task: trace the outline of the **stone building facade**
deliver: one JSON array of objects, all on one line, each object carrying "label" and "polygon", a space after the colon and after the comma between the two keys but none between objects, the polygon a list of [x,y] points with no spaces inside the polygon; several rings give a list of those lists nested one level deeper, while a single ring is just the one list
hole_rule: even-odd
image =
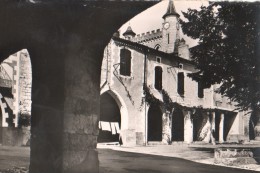
[{"label": "stone building facade", "polygon": [[1,63],[0,67],[1,71],[0,82],[0,104],[1,108],[0,127],[0,143],[3,145],[17,145],[15,146],[27,145],[29,144],[30,132],[31,103],[31,92],[32,74],[30,58],[27,50],[24,49],[10,56],[6,60]]},{"label": "stone building facade", "polygon": [[176,11],[173,2],[169,1],[168,7],[162,21],[162,27],[163,28],[136,35],[130,25],[121,38],[119,33],[115,33],[105,50],[101,72],[101,110],[99,126],[100,129],[99,142],[121,142],[125,145],[131,146],[155,143],[166,144],[170,144],[173,142],[181,141],[189,143],[197,141],[210,142],[238,142],[242,140],[248,140],[249,122],[249,115],[244,112],[235,111],[235,103],[233,103],[227,98],[215,92],[219,85],[204,86],[188,77],[188,74],[197,71],[191,61],[191,57],[189,47],[181,36],[179,21],[179,15]]}]

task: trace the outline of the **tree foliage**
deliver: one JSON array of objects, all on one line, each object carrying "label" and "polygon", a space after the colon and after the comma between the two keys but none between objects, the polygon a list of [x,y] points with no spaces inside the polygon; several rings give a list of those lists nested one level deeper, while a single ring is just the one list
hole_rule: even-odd
[{"label": "tree foliage", "polygon": [[260,15],[260,2],[248,3],[215,2],[206,7],[202,6],[199,10],[189,8],[187,12],[183,12],[185,19],[180,21],[181,23],[183,32],[191,38],[199,40],[198,46],[191,48],[192,59],[195,63],[198,71],[189,75],[195,80],[201,81],[207,86],[217,83],[220,83],[220,88],[216,91],[228,97],[233,101],[236,102],[238,107],[243,110],[259,108],[260,94],[259,82],[257,80],[259,76],[259,53],[260,49],[259,44],[260,29],[259,25]]}]

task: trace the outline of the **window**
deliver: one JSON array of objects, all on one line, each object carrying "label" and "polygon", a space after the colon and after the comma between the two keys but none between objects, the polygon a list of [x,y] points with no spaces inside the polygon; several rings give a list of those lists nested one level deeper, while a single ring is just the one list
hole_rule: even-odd
[{"label": "window", "polygon": [[178,63],[178,67],[179,69],[183,69],[183,64],[182,63]]},{"label": "window", "polygon": [[126,49],[121,49],[120,54],[120,74],[126,76],[130,76],[131,74],[131,51],[130,51]]},{"label": "window", "polygon": [[170,42],[170,37],[168,32],[167,36],[168,40],[168,45]]},{"label": "window", "polygon": [[155,88],[155,89],[160,90],[162,90],[162,68],[160,66],[156,66],[155,69],[155,86],[154,84]]},{"label": "window", "polygon": [[179,72],[177,78],[178,83],[177,90],[178,94],[182,96],[184,96],[184,73],[183,72]]},{"label": "window", "polygon": [[204,96],[204,87],[202,82],[198,82],[198,96],[199,98],[203,98]]},{"label": "window", "polygon": [[160,57],[156,57],[156,61],[157,63],[161,63],[161,58]]},{"label": "window", "polygon": [[161,47],[158,43],[154,48],[154,49],[159,50]]}]

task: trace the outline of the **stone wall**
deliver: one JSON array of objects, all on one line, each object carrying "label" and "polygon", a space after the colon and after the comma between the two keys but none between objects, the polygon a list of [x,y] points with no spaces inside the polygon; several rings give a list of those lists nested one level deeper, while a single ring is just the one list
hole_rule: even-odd
[{"label": "stone wall", "polygon": [[[9,112],[4,111],[3,114],[3,122],[2,127],[15,126],[16,128],[18,125],[18,120],[19,100],[19,76],[20,70],[19,66],[20,61],[19,60],[20,52],[18,52],[14,54],[9,56],[8,58],[3,61],[2,66],[5,70],[7,74],[12,82],[12,97],[6,97],[3,95],[4,102],[6,105],[6,107],[10,107],[11,111]],[[5,119],[9,117],[9,118],[12,117],[14,125],[10,125]],[[6,110],[4,108],[5,106],[2,107],[2,110]]]},{"label": "stone wall", "polygon": [[[145,142],[147,130],[147,113],[149,109],[149,105],[144,106],[143,99],[144,65],[145,55],[141,49],[136,49],[128,45],[115,40],[112,40],[106,49],[105,48],[103,63],[101,73],[101,94],[108,91],[118,98],[118,105],[122,111],[123,108],[125,112],[121,112],[122,129],[121,133],[124,144],[139,145]],[[146,69],[147,85],[150,89],[151,93],[157,98],[162,101],[162,93],[154,88],[155,82],[154,69],[158,66],[162,68],[162,87],[169,95],[172,101],[184,106],[192,108],[193,107],[201,107],[207,109],[211,109],[215,107],[213,98],[215,87],[212,87],[204,89],[204,98],[198,98],[198,83],[187,76],[191,72],[195,71],[194,66],[183,61],[181,69],[177,66],[179,62],[173,59],[169,59],[153,53],[147,53],[147,67]],[[192,137],[190,134],[194,133],[191,127],[185,129],[186,142],[199,141],[210,142],[210,123],[205,114],[199,121],[203,121],[203,123],[198,123],[196,127],[196,136]],[[131,76],[124,76],[120,75],[120,49],[127,49],[131,51]],[[163,143],[171,143],[171,121],[169,115],[164,114],[162,118],[163,122],[163,133],[162,135]],[[177,84],[178,80],[177,77],[179,72],[184,72],[184,96],[180,96],[177,91]],[[227,99],[223,101],[223,107],[227,104],[226,108],[233,108],[231,104],[228,104]],[[186,127],[193,125],[188,121],[186,121]],[[240,121],[235,121],[237,128],[239,125]],[[231,124],[229,123],[227,128],[231,128]],[[230,132],[234,133],[234,129]]]},{"label": "stone wall", "polygon": [[28,128],[24,128],[6,127],[2,127],[0,131],[1,133],[2,131],[2,145],[9,146],[29,146],[30,144],[30,129]]},{"label": "stone wall", "polygon": [[167,112],[163,114],[162,121],[163,125],[162,123],[162,143],[166,144],[170,144],[172,139],[171,130],[172,127],[171,126],[172,122],[171,117],[172,115],[168,112]]},{"label": "stone wall", "polygon": [[255,164],[257,163],[256,159],[258,159],[259,155],[259,154],[257,151],[257,149],[251,148],[238,148],[231,147],[227,148],[219,148],[215,149],[214,154],[214,158],[215,158],[214,162],[218,164],[222,164],[230,166],[234,166],[244,164]]},{"label": "stone wall", "polygon": [[19,90],[20,88],[19,95],[19,114],[22,115],[30,116],[31,114],[31,94],[32,78],[32,74],[30,58],[28,53],[26,50],[22,50],[21,52],[20,59],[20,72],[19,79],[20,77],[19,84]]}]

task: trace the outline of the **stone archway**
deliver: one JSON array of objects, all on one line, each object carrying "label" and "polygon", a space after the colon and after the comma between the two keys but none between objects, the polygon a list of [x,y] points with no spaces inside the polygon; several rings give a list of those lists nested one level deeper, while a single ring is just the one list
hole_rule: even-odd
[{"label": "stone archway", "polygon": [[151,104],[148,111],[148,132],[147,137],[148,142],[151,141],[162,141],[162,116],[163,114],[161,109],[160,106]]},{"label": "stone archway", "polygon": [[2,127],[2,123],[3,119],[2,121],[3,116],[2,115],[2,110],[0,106],[0,144],[2,144],[2,129],[3,125]]},{"label": "stone archway", "polygon": [[172,118],[172,139],[173,143],[175,141],[184,141],[184,118],[183,111],[181,109],[177,108],[176,108],[173,113]]},{"label": "stone archway", "polygon": [[13,146],[20,146],[29,145],[30,137],[30,128],[31,106],[31,78],[32,80],[31,71],[31,65],[30,58],[29,54],[25,48],[11,55],[1,63],[0,67],[1,71],[0,88],[0,97],[1,117],[1,125],[2,145]]},{"label": "stone archway", "polygon": [[138,13],[157,3],[158,1],[87,1],[76,0],[74,1],[60,0],[38,0],[33,3],[31,1],[9,0],[11,1],[0,1],[0,19],[1,23],[0,34],[0,61],[2,61],[12,54],[23,48],[27,48],[31,57],[32,69],[32,89],[31,150],[30,173],[41,173],[45,172],[52,173],[69,173],[73,172],[82,173],[90,172],[93,173],[98,172],[98,157],[96,149],[96,145],[98,132],[100,71],[104,48],[109,41],[113,33],[125,22]]},{"label": "stone archway", "polygon": [[119,137],[121,125],[121,117],[120,108],[115,99],[107,92],[106,92],[102,94],[100,100],[100,112],[99,131],[98,142],[119,142]]},{"label": "stone archway", "polygon": [[204,126],[206,122],[204,121],[203,112],[199,110],[200,111],[196,111],[193,119],[193,141],[198,141],[202,140],[200,139],[200,135],[201,131]]}]

